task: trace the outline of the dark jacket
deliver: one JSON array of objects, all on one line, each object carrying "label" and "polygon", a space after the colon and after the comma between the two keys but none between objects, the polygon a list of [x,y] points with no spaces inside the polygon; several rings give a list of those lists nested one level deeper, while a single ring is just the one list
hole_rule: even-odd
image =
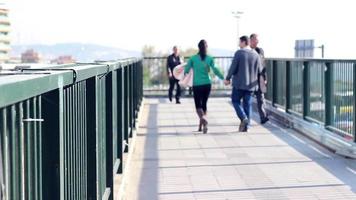
[{"label": "dark jacket", "polygon": [[260,55],[261,61],[263,67],[262,71],[259,75],[258,77],[259,87],[259,91],[262,91],[260,92],[266,93],[267,91],[267,87],[265,83],[265,80],[267,80],[267,73],[265,65],[264,54],[264,50],[262,48],[258,47],[257,46],[254,50]]},{"label": "dark jacket", "polygon": [[181,64],[180,57],[178,56],[173,55],[175,54],[170,54],[172,55],[168,56],[167,61],[167,74],[169,74],[169,70],[173,75],[173,69],[177,66]]},{"label": "dark jacket", "polygon": [[263,67],[261,63],[261,59],[255,50],[250,49],[244,48],[246,49],[241,49],[236,52],[233,59],[231,66],[226,77],[226,80],[233,78],[232,85],[237,89],[249,91],[258,91],[258,76],[262,71]]}]

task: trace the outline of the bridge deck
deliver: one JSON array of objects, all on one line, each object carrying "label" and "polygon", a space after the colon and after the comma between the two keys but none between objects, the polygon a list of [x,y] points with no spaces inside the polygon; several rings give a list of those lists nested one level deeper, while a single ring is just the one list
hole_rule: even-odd
[{"label": "bridge deck", "polygon": [[146,99],[134,150],[130,164],[125,187],[125,196],[126,200],[145,199],[151,200],[160,199],[205,200],[250,199],[356,199],[356,160],[348,160],[334,154],[289,129],[284,128],[272,123],[262,126],[254,121],[251,131],[247,133],[238,133],[238,120],[228,99],[211,98],[209,102],[209,133],[205,135],[195,132],[197,119],[194,110],[192,99],[183,99],[183,104],[177,105],[169,103],[164,99]]}]

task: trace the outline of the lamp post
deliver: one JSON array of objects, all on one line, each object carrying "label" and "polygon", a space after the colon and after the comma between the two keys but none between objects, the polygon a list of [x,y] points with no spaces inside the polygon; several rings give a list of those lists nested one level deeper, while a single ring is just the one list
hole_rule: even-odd
[{"label": "lamp post", "polygon": [[324,58],[324,53],[325,47],[326,46],[322,45],[315,48],[320,48],[321,50],[321,57]]},{"label": "lamp post", "polygon": [[237,25],[237,46],[239,49],[239,21],[243,13],[244,12],[238,11],[233,11],[232,13],[233,17],[237,18],[236,19]]}]

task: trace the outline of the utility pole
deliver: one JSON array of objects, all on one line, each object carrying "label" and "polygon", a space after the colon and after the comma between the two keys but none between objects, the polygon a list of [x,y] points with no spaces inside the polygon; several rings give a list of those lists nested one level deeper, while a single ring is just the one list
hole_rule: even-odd
[{"label": "utility pole", "polygon": [[322,45],[319,47],[317,48],[321,48],[321,54],[323,55],[321,55],[323,59],[324,57],[324,53],[325,47],[326,46]]},{"label": "utility pole", "polygon": [[237,25],[237,48],[239,48],[239,21],[243,13],[242,11],[233,11],[232,13],[233,17],[237,18],[236,19]]},{"label": "utility pole", "polygon": [[323,43],[323,45],[315,47],[314,48],[322,49],[321,50],[321,57],[324,58],[324,54],[325,46]]}]

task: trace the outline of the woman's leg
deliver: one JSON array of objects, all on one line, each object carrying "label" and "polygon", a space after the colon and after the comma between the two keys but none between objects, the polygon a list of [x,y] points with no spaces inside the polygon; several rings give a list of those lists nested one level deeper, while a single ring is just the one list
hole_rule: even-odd
[{"label": "woman's leg", "polygon": [[205,114],[207,113],[207,105],[208,99],[210,95],[211,89],[211,85],[206,85],[208,86],[204,86],[202,93],[202,108]]},{"label": "woman's leg", "polygon": [[199,86],[195,86],[194,88],[193,86],[193,93],[194,101],[196,109],[200,109],[202,108],[201,97],[201,90]]},{"label": "woman's leg", "polygon": [[211,85],[206,85],[202,87],[202,105],[203,113],[204,113],[202,121],[203,127],[203,133],[207,133],[208,129],[207,124],[208,126],[208,122],[206,117],[207,113],[207,103],[210,93],[211,89]]},{"label": "woman's leg", "polygon": [[198,86],[194,87],[193,88],[193,93],[194,99],[196,110],[196,112],[199,118],[199,125],[198,130],[199,132],[202,131],[202,124],[203,126],[202,120],[204,113],[203,108],[202,110],[202,105],[201,96],[202,96],[201,92],[201,88]]}]

